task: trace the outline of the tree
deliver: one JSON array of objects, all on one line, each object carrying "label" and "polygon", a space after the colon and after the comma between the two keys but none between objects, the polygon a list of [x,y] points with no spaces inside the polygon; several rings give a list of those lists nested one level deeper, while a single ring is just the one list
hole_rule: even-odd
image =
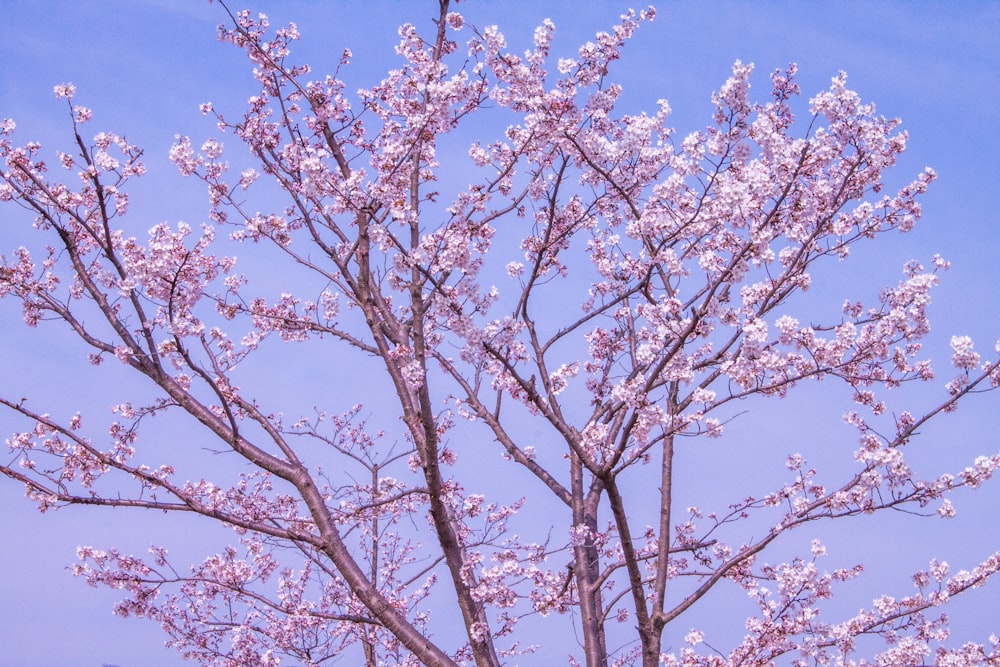
[{"label": "tree", "polygon": [[[768,102],[750,99],[751,66],[738,63],[715,98],[712,125],[680,139],[669,126],[666,101],[652,114],[621,114],[611,72],[631,34],[654,12],[630,13],[571,58],[551,62],[552,24],[538,27],[532,52],[515,56],[496,29],[471,27],[442,0],[431,35],[400,28],[401,65],[378,84],[351,96],[338,71],[320,79],[290,57],[296,26],[271,30],[265,17],[231,12],[220,36],[246,51],[261,89],[242,114],[203,106],[224,134],[239,137],[257,165],[232,176],[219,138],[195,147],[181,136],[169,155],[180,171],[207,184],[211,215],[198,233],[186,223],[156,225],[143,240],[125,222],[129,181],[143,176],[142,151],[119,134],[87,132],[92,115],[66,83],[54,92],[69,105],[75,148],[56,157],[69,178],[53,177],[38,143],[15,145],[13,120],[0,129],[4,167],[0,198],[28,210],[51,247],[40,254],[21,247],[2,262],[0,294],[20,301],[30,327],[61,320],[81,339],[94,364],[119,364],[151,382],[157,397],[115,404],[113,423],[92,428],[93,415],[51,416],[27,399],[0,398],[30,426],[8,440],[13,455],[0,466],[44,510],[69,505],[112,506],[197,514],[234,529],[238,542],[181,575],[161,546],[145,557],[82,547],[77,575],[126,592],[117,612],[157,619],[177,648],[204,664],[323,664],[352,649],[369,664],[500,664],[533,649],[520,639],[528,619],[570,618],[581,643],[565,649],[588,664],[841,664],[871,650],[885,664],[966,664],[998,658],[998,644],[944,648],[946,622],[937,609],[950,597],[982,584],[1000,568],[1000,553],[956,575],[936,561],[914,577],[917,591],[838,619],[827,612],[834,589],[861,569],[822,570],[823,544],[774,564],[764,560],[786,540],[830,520],[901,509],[950,516],[953,491],[982,484],[1000,464],[1000,456],[980,457],[958,473],[922,479],[903,458],[923,430],[970,395],[1000,383],[996,360],[984,362],[967,337],[952,338],[954,377],[937,403],[917,411],[888,392],[934,379],[930,363],[920,358],[930,291],[947,262],[906,265],[902,280],[867,304],[852,299],[834,313],[811,305],[807,292],[814,278],[848,257],[852,248],[914,226],[931,170],[893,194],[884,194],[883,175],[905,148],[905,134],[847,88],[844,74],[802,106],[793,66],[773,73]],[[821,378],[847,388],[857,405],[844,418],[857,432],[851,465],[827,474],[789,451],[785,481],[770,491],[749,480],[725,508],[687,507],[678,485],[677,455],[739,426],[742,414]],[[378,361],[373,387],[392,396],[392,412],[379,400],[294,415],[260,397],[268,382],[254,367],[278,339],[330,363]],[[189,482],[169,463],[147,460],[140,436],[183,414],[202,429],[198,445],[228,452],[226,469]],[[715,651],[680,616],[726,586],[742,591],[750,602],[744,639]],[[502,135],[455,151],[457,130],[484,117],[510,125]],[[267,265],[237,268],[234,251],[267,250]],[[446,168],[460,160],[467,186],[444,192]],[[483,473],[499,453],[507,460],[500,483]],[[664,645],[667,629],[690,647]]]}]

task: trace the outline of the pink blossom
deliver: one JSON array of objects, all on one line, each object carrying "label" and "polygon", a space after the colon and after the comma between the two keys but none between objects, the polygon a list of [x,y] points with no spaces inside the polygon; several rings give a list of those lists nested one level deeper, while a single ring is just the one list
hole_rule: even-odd
[{"label": "pink blossom", "polygon": [[55,95],[57,99],[62,98],[72,98],[76,91],[75,86],[71,83],[63,83],[55,86],[54,89]]},{"label": "pink blossom", "polygon": [[953,336],[950,343],[953,353],[951,360],[953,365],[957,368],[969,370],[975,369],[980,364],[980,355],[973,350],[973,340],[967,336]]},{"label": "pink blossom", "polygon": [[89,108],[81,106],[73,106],[74,116],[74,120],[78,123],[86,123],[92,119],[92,112]]}]

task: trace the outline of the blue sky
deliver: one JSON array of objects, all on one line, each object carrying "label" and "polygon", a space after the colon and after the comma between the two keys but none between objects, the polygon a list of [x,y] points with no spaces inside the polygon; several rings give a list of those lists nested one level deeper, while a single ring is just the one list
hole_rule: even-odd
[{"label": "blue sky", "polygon": [[[906,259],[928,260],[936,251],[952,262],[930,310],[935,333],[928,346],[945,379],[949,335],[968,334],[986,351],[1000,335],[1000,247],[995,194],[1000,177],[1000,3],[974,2],[674,2],[659,2],[656,21],[642,27],[612,76],[624,86],[627,110],[653,109],[657,97],[671,101],[674,125],[682,136],[710,121],[709,94],[725,80],[734,59],[757,63],[758,90],[766,90],[766,73],[796,61],[805,98],[819,90],[841,69],[848,71],[849,84],[887,116],[900,116],[910,135],[909,148],[888,181],[901,185],[929,164],[941,176],[924,199],[925,216],[915,231],[856,256],[850,271],[836,278],[846,286],[872,291],[895,280]],[[225,17],[220,7],[200,0],[87,0],[53,3],[6,0],[0,28],[0,116],[16,119],[20,141],[39,139],[48,151],[67,145],[65,108],[52,97],[53,84],[75,82],[78,102],[94,109],[93,131],[113,129],[145,148],[149,174],[133,192],[131,220],[144,229],[164,220],[198,222],[207,207],[201,186],[179,179],[165,158],[175,133],[189,134],[197,146],[213,129],[198,112],[198,103],[211,100],[222,111],[237,112],[254,87],[240,51],[215,41],[215,25]],[[5,663],[22,667],[170,666],[183,664],[179,656],[161,649],[163,636],[152,623],[117,620],[109,614],[114,594],[90,589],[67,573],[78,544],[125,545],[141,552],[154,538],[195,560],[205,554],[201,524],[146,515],[71,509],[40,517],[22,497],[18,486],[0,479],[0,580],[0,636]],[[252,9],[271,13],[273,25],[295,19],[303,36],[295,52],[322,77],[347,45],[355,52],[347,88],[376,83],[394,62],[395,26],[406,19],[426,29],[436,2],[257,2]],[[57,415],[94,402],[117,378],[90,374],[79,350],[52,329],[29,331],[21,324],[16,304],[0,301],[0,393],[30,396]],[[959,518],[951,522],[902,522],[866,535],[888,535],[871,568],[875,576],[904,581],[912,552],[919,552],[914,568],[926,563],[930,547],[956,564],[968,564],[998,548],[995,527],[1000,487],[958,497]],[[475,24],[497,23],[517,49],[527,45],[538,22],[548,16],[557,24],[556,52],[567,53],[615,21],[627,2],[471,1],[457,6]],[[923,456],[927,464],[951,469],[978,453],[997,452],[998,396],[984,396],[929,433]],[[1000,587],[996,583],[955,611],[978,641],[1000,626],[988,621],[1000,598]],[[27,222],[10,207],[0,209],[0,254],[23,243]],[[823,411],[807,396],[775,410]],[[823,438],[803,419],[794,421],[806,438]],[[5,435],[17,427],[8,415],[0,413],[0,429]],[[857,587],[856,608],[871,600],[869,590]],[[363,371],[344,368],[342,377],[362,381]],[[275,370],[292,383],[299,379],[292,370]],[[216,544],[221,536],[208,531],[204,541]]]}]

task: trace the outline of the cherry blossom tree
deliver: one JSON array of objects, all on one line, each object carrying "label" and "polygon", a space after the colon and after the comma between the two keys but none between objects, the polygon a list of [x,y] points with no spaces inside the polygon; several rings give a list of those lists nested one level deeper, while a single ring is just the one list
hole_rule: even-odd
[{"label": "cherry blossom tree", "polygon": [[[193,514],[229,528],[233,544],[188,569],[156,545],[145,555],[81,546],[75,575],[123,593],[115,612],[157,620],[177,649],[200,665],[322,665],[345,655],[365,664],[496,665],[527,661],[538,646],[524,632],[540,626],[572,665],[970,665],[1000,659],[1000,638],[951,647],[942,605],[1000,571],[1000,551],[955,573],[939,560],[913,575],[914,588],[879,597],[855,613],[839,614],[829,603],[838,587],[862,574],[862,566],[827,569],[819,531],[828,522],[897,510],[950,517],[953,491],[983,485],[1000,465],[1000,455],[981,456],[959,470],[921,478],[905,459],[912,447],[934,447],[921,433],[968,397],[1000,385],[997,355],[982,356],[967,336],[952,337],[951,378],[943,388],[922,351],[930,293],[947,261],[909,262],[896,284],[833,311],[810,302],[812,279],[839,269],[855,247],[910,230],[921,216],[920,197],[936,176],[929,169],[893,193],[882,180],[906,146],[906,133],[849,89],[843,72],[824,90],[803,101],[793,66],[771,73],[767,95],[751,97],[753,66],[738,62],[714,97],[711,124],[684,137],[671,129],[667,101],[647,113],[623,114],[612,73],[630,37],[655,11],[630,12],[567,59],[552,56],[553,23],[538,26],[531,50],[515,55],[496,26],[474,27],[441,0],[431,32],[399,28],[398,66],[373,86],[351,93],[343,82],[351,51],[328,76],[292,60],[295,24],[273,30],[265,16],[223,8],[219,38],[245,51],[259,89],[243,111],[203,104],[218,132],[200,144],[180,135],[168,156],[181,173],[206,184],[210,211],[201,226],[164,222],[145,231],[128,219],[129,183],[145,175],[143,151],[120,134],[90,130],[94,115],[68,82],[54,88],[69,112],[70,142],[50,155],[37,143],[17,144],[13,119],[0,124],[1,201],[29,212],[32,240],[2,258],[0,296],[19,301],[29,327],[69,327],[94,366],[113,363],[146,380],[156,396],[112,404],[111,415],[49,415],[42,397],[0,399],[26,426],[9,437],[1,468],[43,512],[77,504]],[[782,484],[768,489],[750,477],[722,507],[692,507],[680,491],[677,455],[729,436],[749,412],[821,379],[852,397],[842,467],[826,472],[789,450]],[[373,363],[377,370],[358,404],[274,405],[256,358],[275,349],[326,364]],[[227,466],[188,478],[143,447],[164,423],[182,417],[199,427],[197,439],[175,445],[227,452]],[[738,591],[746,633],[727,647],[708,643],[711,627],[691,628],[683,615],[722,590]],[[790,538],[806,537],[807,550],[786,558]]]}]

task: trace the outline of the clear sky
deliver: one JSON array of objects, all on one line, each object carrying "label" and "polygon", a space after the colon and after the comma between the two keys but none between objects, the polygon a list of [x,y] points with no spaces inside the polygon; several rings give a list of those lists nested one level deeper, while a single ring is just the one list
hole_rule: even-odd
[{"label": "clear sky", "polygon": [[[900,116],[911,136],[908,150],[888,180],[898,186],[929,164],[941,175],[924,200],[925,216],[916,230],[858,258],[845,282],[872,290],[897,279],[900,266],[911,257],[927,262],[936,251],[952,262],[930,312],[936,332],[929,347],[947,379],[947,345],[950,334],[971,334],[985,353],[1000,335],[1000,238],[996,209],[1000,162],[1000,2],[717,2],[663,1],[654,24],[644,25],[611,76],[624,85],[628,110],[653,109],[657,98],[667,98],[674,110],[673,123],[682,136],[710,122],[709,94],[725,80],[735,59],[756,63],[758,90],[766,90],[766,74],[796,61],[805,98],[825,87],[838,70],[848,71],[850,85],[887,116]],[[64,105],[53,98],[54,84],[71,81],[78,87],[77,101],[94,109],[93,131],[112,129],[145,148],[150,173],[133,193],[131,220],[198,222],[207,209],[202,187],[179,180],[165,157],[176,133],[189,134],[197,145],[212,132],[211,124],[198,113],[198,104],[210,100],[222,111],[237,112],[253,88],[248,65],[238,50],[215,41],[215,26],[225,18],[220,7],[201,0],[84,0],[57,2],[5,0],[0,18],[0,118],[15,118],[21,142],[37,138],[50,151],[68,145]],[[72,508],[39,517],[15,483],[0,479],[0,662],[21,667],[170,667],[184,663],[162,647],[163,636],[154,624],[111,617],[112,593],[90,589],[66,571],[79,544],[123,545],[141,552],[154,539],[198,560],[220,536],[201,532],[201,524],[141,514]],[[254,3],[250,8],[270,13],[274,25],[294,19],[302,32],[296,60],[310,62],[319,79],[346,46],[354,52],[348,88],[374,84],[394,62],[395,27],[404,19],[426,29],[437,4],[431,0]],[[80,351],[50,329],[28,330],[22,325],[16,304],[0,301],[0,394],[31,397],[54,413],[73,411],[106,388],[107,376],[87,375]],[[963,494],[955,501],[961,515],[952,522],[901,522],[857,537],[882,540],[872,575],[905,583],[906,573],[938,552],[958,565],[970,565],[1000,547],[995,526],[1000,484],[974,495]],[[526,46],[536,25],[547,16],[557,24],[556,53],[570,53],[630,5],[623,1],[468,0],[457,7],[478,26],[496,22],[514,46]],[[1000,394],[980,397],[931,433],[924,457],[946,469],[965,464],[976,453],[996,453]],[[954,614],[972,629],[967,639],[985,640],[989,631],[1000,632],[995,610],[1000,606],[1000,586],[994,583]],[[9,207],[0,209],[0,254],[22,244],[28,222]],[[854,609],[871,601],[868,589],[855,589]],[[8,414],[0,414],[0,430],[6,435],[17,427]],[[821,437],[801,419],[802,438]],[[799,402],[794,409],[820,408]]]}]

